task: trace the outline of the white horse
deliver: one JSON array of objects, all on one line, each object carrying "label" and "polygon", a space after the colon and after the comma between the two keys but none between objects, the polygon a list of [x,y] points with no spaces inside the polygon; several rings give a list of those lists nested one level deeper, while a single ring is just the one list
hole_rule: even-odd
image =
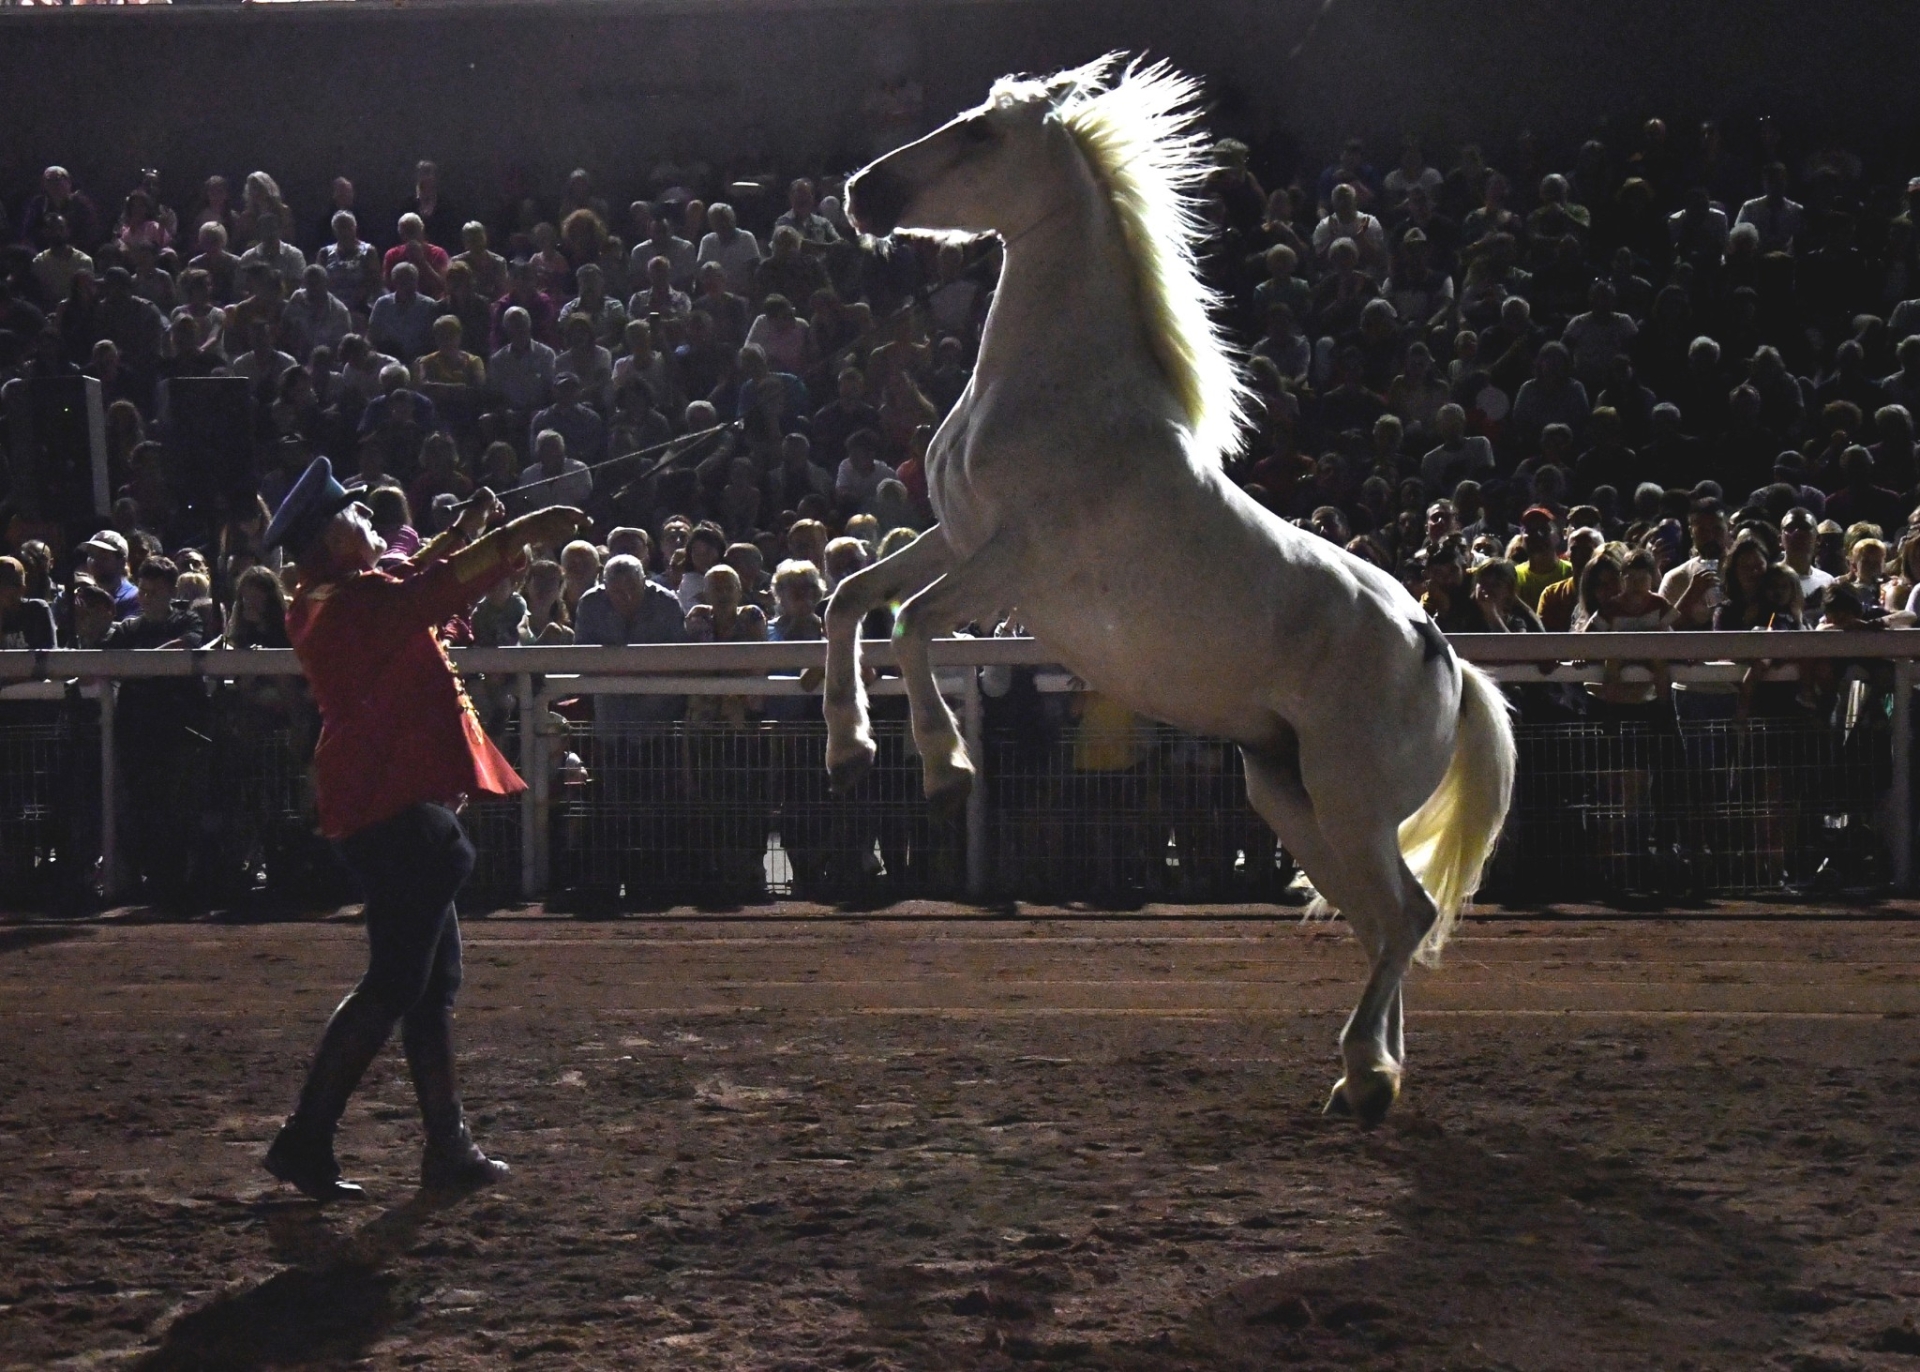
[{"label": "white horse", "polygon": [[1371,958],[1371,976],[1340,1037],[1344,1068],[1326,1109],[1375,1124],[1398,1096],[1405,1053],[1400,989],[1411,958],[1437,954],[1476,884],[1508,810],[1515,753],[1504,700],[1486,675],[1457,660],[1432,620],[1392,577],[1265,511],[1223,475],[1220,459],[1242,428],[1244,391],[1208,313],[1214,302],[1193,269],[1198,220],[1190,193],[1208,167],[1194,124],[1195,84],[1163,65],[1118,67],[1113,57],[1045,79],[1003,78],[982,105],[866,167],[849,186],[848,208],[862,231],[998,232],[1006,251],[972,381],[934,438],[925,464],[937,528],[838,586],[827,611],[827,764],[840,786],[858,778],[875,756],[858,662],[858,624],[877,605],[899,604],[895,635],[929,799],[950,803],[971,785],[972,765],[928,664],[928,639],[1015,606],[1030,631],[1090,686],[1176,728],[1231,739],[1243,751],[1249,798],[1330,905],[1343,911]]}]

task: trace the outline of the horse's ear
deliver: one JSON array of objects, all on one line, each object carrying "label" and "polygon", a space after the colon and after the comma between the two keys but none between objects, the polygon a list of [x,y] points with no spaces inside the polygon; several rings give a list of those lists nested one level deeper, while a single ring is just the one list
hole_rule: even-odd
[{"label": "horse's ear", "polygon": [[1111,52],[1082,66],[1061,71],[1046,79],[1044,85],[1048,98],[1057,105],[1084,95],[1094,94],[1106,88],[1113,72],[1125,59],[1123,53]]}]

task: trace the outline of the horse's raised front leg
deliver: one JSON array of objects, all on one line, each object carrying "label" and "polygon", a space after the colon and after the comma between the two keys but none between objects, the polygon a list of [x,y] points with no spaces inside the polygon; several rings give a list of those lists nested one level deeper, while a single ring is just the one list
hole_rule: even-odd
[{"label": "horse's raised front leg", "polygon": [[964,622],[994,615],[1013,604],[1016,566],[1011,541],[998,535],[902,606],[895,620],[894,645],[909,701],[914,742],[922,760],[925,795],[936,810],[951,812],[964,803],[973,785],[974,769],[952,711],[941,694],[929,660],[928,641]]},{"label": "horse's raised front leg", "polygon": [[857,783],[870,768],[876,752],[870,733],[866,695],[859,667],[859,632],[865,617],[877,608],[917,594],[947,571],[953,559],[943,532],[936,526],[901,550],[842,581],[833,594],[825,614],[827,657],[823,707],[828,733],[826,762],[835,790],[844,792]]}]

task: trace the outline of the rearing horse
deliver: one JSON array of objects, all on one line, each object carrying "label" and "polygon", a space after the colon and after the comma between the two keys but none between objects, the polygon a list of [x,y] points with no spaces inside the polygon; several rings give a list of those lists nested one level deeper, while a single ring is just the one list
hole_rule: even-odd
[{"label": "rearing horse", "polygon": [[934,437],[925,466],[937,528],[839,585],[827,611],[827,765],[841,786],[860,776],[875,756],[858,664],[858,624],[877,605],[899,604],[895,635],[929,799],[951,803],[971,785],[973,768],[928,664],[929,638],[1016,606],[1033,634],[1090,686],[1179,729],[1232,739],[1243,756],[1249,798],[1328,903],[1345,914],[1371,959],[1371,976],[1340,1037],[1344,1069],[1326,1108],[1375,1124],[1398,1096],[1404,1058],[1401,985],[1412,957],[1436,955],[1477,883],[1509,807],[1515,752],[1505,702],[1489,677],[1457,659],[1433,621],[1391,576],[1265,511],[1222,474],[1222,457],[1243,426],[1245,393],[1209,315],[1213,300],[1193,268],[1199,224],[1190,192],[1207,170],[1195,123],[1196,84],[1166,67],[1107,59],[1044,79],[1003,78],[982,105],[866,167],[849,186],[848,208],[862,231],[883,234],[902,228],[1001,235],[1005,262],[970,384]]}]

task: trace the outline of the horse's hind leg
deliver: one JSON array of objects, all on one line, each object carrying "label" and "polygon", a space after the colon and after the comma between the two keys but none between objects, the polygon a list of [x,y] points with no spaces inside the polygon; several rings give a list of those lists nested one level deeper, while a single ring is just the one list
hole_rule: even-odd
[{"label": "horse's hind leg", "polygon": [[1352,1116],[1369,1126],[1379,1123],[1398,1096],[1404,1063],[1402,985],[1408,965],[1435,916],[1433,905],[1398,853],[1397,821],[1364,805],[1348,816],[1313,801],[1292,756],[1245,754],[1249,800],[1300,864],[1323,897],[1346,916],[1370,959],[1370,977],[1342,1032],[1341,1045],[1345,1074],[1335,1085],[1327,1112]]},{"label": "horse's hind leg", "polygon": [[870,734],[866,697],[859,666],[859,633],[862,622],[874,609],[916,594],[944,574],[953,557],[943,534],[937,526],[894,554],[846,579],[836,588],[825,614],[827,657],[823,710],[828,730],[826,762],[836,789],[845,791],[860,779],[872,765],[876,750]]}]

